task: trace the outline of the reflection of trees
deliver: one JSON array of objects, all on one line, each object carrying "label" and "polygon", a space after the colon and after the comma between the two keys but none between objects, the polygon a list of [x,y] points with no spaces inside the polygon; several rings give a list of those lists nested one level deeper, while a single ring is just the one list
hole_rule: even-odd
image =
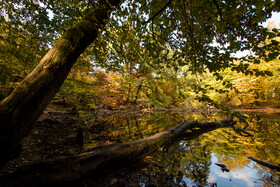
[{"label": "reflection of trees", "polygon": [[258,180],[265,182],[263,183],[267,185],[265,186],[280,186],[280,177],[279,172],[267,169],[267,168],[261,166],[257,169],[259,169],[258,173],[260,177],[260,179]]},{"label": "reflection of trees", "polygon": [[184,178],[188,178],[192,179],[195,183],[200,184],[206,184],[209,175],[211,162],[211,154],[208,146],[205,145],[201,146],[194,143],[197,141],[185,141],[183,144],[178,142],[170,147],[168,153],[166,153],[153,159],[154,164],[151,164],[150,168],[148,169],[149,173],[148,173],[153,179],[157,186],[165,186],[168,184],[172,184],[181,185],[185,184]]},{"label": "reflection of trees", "polygon": [[[253,115],[249,117],[245,123],[239,123],[237,128],[243,129],[254,137],[243,136],[241,132],[240,134],[234,132],[234,130],[230,128],[224,128],[215,130],[205,134],[199,137],[202,144],[208,143],[212,147],[212,151],[221,162],[227,165],[230,170],[238,169],[242,168],[251,162],[245,156],[251,156],[258,159],[271,164],[276,165],[280,165],[280,151],[279,147],[280,143],[280,130],[279,115],[274,117],[271,115],[267,118],[263,118],[257,115]],[[274,171],[259,165],[260,164],[255,164],[255,167],[259,170],[260,178],[266,184],[274,183],[274,185],[278,185],[279,181],[279,174]],[[278,180],[277,184],[275,182]],[[272,175],[270,174],[275,173]]]},{"label": "reflection of trees", "polygon": [[99,142],[101,146],[105,141],[107,144],[111,144],[119,142],[125,142],[132,141],[146,137],[151,136],[164,130],[166,130],[179,124],[178,121],[182,122],[183,116],[182,114],[160,113],[154,113],[152,114],[142,114],[120,115],[109,115],[103,116],[99,118],[93,117],[87,120],[87,124],[85,128],[85,141],[88,146],[84,146],[87,148],[93,147],[93,143],[97,146]]},{"label": "reflection of trees", "polygon": [[280,151],[279,147],[280,143],[280,127],[279,123],[274,120],[268,119],[262,119],[264,120],[260,120],[256,121],[256,125],[255,128],[257,132],[254,133],[255,137],[255,144],[251,145],[251,149],[254,149],[254,151],[251,156],[255,157],[266,162],[271,163],[275,165],[280,163],[280,159],[279,161],[280,155]]},{"label": "reflection of trees", "polygon": [[201,142],[206,143],[210,146],[212,151],[218,159],[218,162],[220,162],[227,165],[227,166],[229,170],[240,169],[242,168],[249,163],[248,159],[244,156],[246,156],[243,147],[243,142],[241,138],[238,134],[236,134],[232,128],[224,128],[220,129],[217,129],[217,130],[206,133],[199,137],[201,140]]},{"label": "reflection of trees", "polygon": [[198,146],[196,147],[195,147],[190,151],[186,153],[186,160],[184,160],[187,167],[186,172],[186,177],[191,179],[198,184],[206,184],[210,172],[211,158],[211,153],[209,149],[209,146]]},{"label": "reflection of trees", "polygon": [[240,137],[244,146],[244,150],[246,154],[246,156],[250,156],[268,163],[275,165],[279,165],[280,163],[279,156],[280,158],[280,151],[279,147],[280,143],[280,125],[279,114],[275,114],[265,115],[263,119],[263,117],[259,115],[254,114],[249,116],[248,120],[244,123],[239,124],[242,128],[246,127],[246,130],[254,136],[253,141],[243,137]]},{"label": "reflection of trees", "polygon": [[[218,162],[226,165],[229,170],[241,169],[245,166],[249,165],[250,161],[245,156],[251,156],[263,161],[276,165],[280,163],[280,151],[279,147],[280,143],[280,133],[279,120],[268,119],[264,119],[258,116],[253,116],[247,119],[247,123],[239,123],[236,127],[244,130],[254,136],[253,138],[236,133],[232,128],[222,128],[214,130],[212,129],[208,132],[201,135],[197,136],[192,133],[186,135],[186,139],[171,145],[168,152],[157,153],[153,155],[152,160],[148,161],[148,166],[143,170],[138,171],[137,173],[133,172],[124,175],[125,179],[124,184],[128,181],[131,184],[137,185],[142,184],[158,186],[183,186],[186,182],[186,178],[190,179],[197,184],[206,184],[209,175],[211,162],[211,152],[218,158]],[[106,136],[114,136],[118,133],[122,142],[149,136],[158,132],[176,125],[185,117],[180,114],[173,114],[160,113],[156,114],[149,114],[138,116],[108,117],[106,121],[100,122],[97,124],[106,124],[107,127],[101,128],[102,132],[96,135],[100,136],[106,133]],[[255,164],[255,166],[258,170],[259,174],[259,179],[266,184],[273,186],[279,185],[279,173],[262,166]],[[186,116],[188,122],[195,119],[199,120],[199,116],[192,117]],[[187,147],[198,142],[201,144],[189,147]],[[117,185],[121,183],[121,179],[118,179]]]}]

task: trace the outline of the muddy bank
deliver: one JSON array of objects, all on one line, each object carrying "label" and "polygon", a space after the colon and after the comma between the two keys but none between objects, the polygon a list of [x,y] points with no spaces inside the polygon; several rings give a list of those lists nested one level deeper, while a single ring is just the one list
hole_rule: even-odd
[{"label": "muddy bank", "polygon": [[12,172],[21,167],[28,164],[43,160],[50,158],[61,156],[70,155],[81,150],[81,146],[77,139],[77,133],[79,132],[79,128],[84,124],[84,121],[77,118],[74,114],[55,112],[48,112],[43,114],[39,120],[36,123],[32,130],[27,137],[23,140],[22,145],[22,150],[18,158],[11,160],[7,165],[2,168],[1,172]]},{"label": "muddy bank", "polygon": [[[67,156],[79,153],[85,150],[84,139],[85,128],[89,128],[95,134],[99,134],[98,138],[94,138],[94,143],[90,146],[108,145],[108,139],[110,143],[118,143],[118,137],[103,137],[104,131],[110,131],[111,125],[101,120],[111,115],[120,116],[120,117],[129,114],[137,114],[140,116],[146,113],[174,111],[174,112],[183,111],[178,109],[166,110],[157,110],[147,109],[137,110],[134,108],[130,108],[126,110],[108,110],[102,109],[91,111],[78,111],[72,107],[64,107],[57,105],[49,105],[40,117],[27,137],[22,141],[22,150],[18,158],[12,160],[0,170],[0,173],[12,172],[23,166],[36,162],[50,158],[53,158],[61,156]],[[88,118],[93,118],[100,119],[92,123],[88,122]]]}]

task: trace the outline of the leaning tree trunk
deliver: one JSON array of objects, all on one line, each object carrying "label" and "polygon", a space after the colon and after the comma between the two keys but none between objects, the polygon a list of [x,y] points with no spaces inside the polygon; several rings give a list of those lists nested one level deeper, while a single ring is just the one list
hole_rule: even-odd
[{"label": "leaning tree trunk", "polygon": [[214,122],[207,122],[199,123],[195,121],[181,124],[168,130],[163,131],[150,137],[138,140],[132,142],[116,144],[95,148],[87,152],[78,155],[46,160],[23,168],[8,176],[0,176],[0,186],[8,186],[6,185],[15,186],[37,186],[44,185],[48,186],[72,182],[78,180],[91,174],[97,174],[105,170],[126,164],[136,160],[153,152],[164,146],[169,145],[183,135],[189,129],[200,128],[202,129],[212,127],[220,127],[232,125],[234,124],[233,118]]},{"label": "leaning tree trunk", "polygon": [[58,39],[50,50],[41,60],[37,66],[21,83],[11,94],[0,103],[0,166],[8,160],[11,156],[20,146],[21,141],[29,132],[36,121],[50,101],[59,90],[73,65],[82,52],[95,40],[100,29],[104,27],[105,21],[114,7],[120,4],[121,0],[100,0],[100,1],[97,7],[92,9],[84,18],[67,31]]}]

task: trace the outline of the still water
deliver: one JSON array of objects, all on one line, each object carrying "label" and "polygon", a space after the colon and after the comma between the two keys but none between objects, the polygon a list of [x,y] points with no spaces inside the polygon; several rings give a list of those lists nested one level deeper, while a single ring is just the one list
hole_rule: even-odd
[{"label": "still water", "polygon": [[[129,166],[112,171],[108,171],[101,174],[97,177],[90,177],[80,182],[80,185],[89,186],[199,186],[267,186],[280,186],[280,172],[263,165],[269,164],[276,166],[280,166],[280,113],[269,114],[263,113],[246,113],[246,121],[237,123],[234,128],[204,129],[194,129],[193,131],[187,132],[183,138],[147,157],[143,160]],[[175,113],[154,113],[156,114],[126,115],[116,115],[104,116],[101,118],[89,118],[87,123],[86,142],[84,149],[88,149],[96,146],[131,141],[147,137],[179,124],[185,121],[213,121],[227,118],[218,114],[210,115]],[[262,164],[257,163],[255,159],[260,160]]]}]

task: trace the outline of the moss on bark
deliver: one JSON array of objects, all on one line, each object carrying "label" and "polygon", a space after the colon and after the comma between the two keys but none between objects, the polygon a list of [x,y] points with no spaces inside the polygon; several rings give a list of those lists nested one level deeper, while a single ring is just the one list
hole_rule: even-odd
[{"label": "moss on bark", "polygon": [[33,125],[39,117],[44,109],[57,92],[66,78],[73,65],[81,54],[96,38],[100,28],[105,25],[105,20],[108,18],[113,6],[120,4],[121,0],[100,0],[99,6],[89,11],[87,15],[71,28],[64,33],[57,41],[46,55],[42,59],[38,65],[7,98],[0,102],[0,161],[1,159],[0,166],[8,161],[11,156],[18,148],[22,140],[29,132]]}]

